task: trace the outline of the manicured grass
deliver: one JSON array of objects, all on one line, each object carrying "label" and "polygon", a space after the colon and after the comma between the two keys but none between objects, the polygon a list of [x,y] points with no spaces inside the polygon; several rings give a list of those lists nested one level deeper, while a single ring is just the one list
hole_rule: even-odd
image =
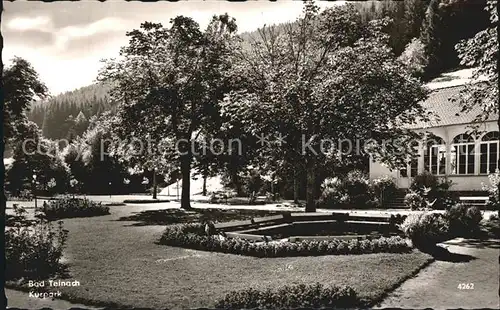
[{"label": "manicured grass", "polygon": [[228,292],[250,287],[257,288],[275,287],[287,284],[302,283],[331,285],[335,284],[352,286],[365,301],[375,300],[417,270],[431,259],[428,255],[418,252],[406,254],[374,254],[349,256],[345,255],[313,257],[277,258],[254,258],[228,254],[203,252],[155,244],[164,230],[164,225],[135,226],[136,222],[123,220],[127,213],[135,212],[133,208],[127,210],[123,207],[110,207],[111,215],[92,218],[78,218],[65,220],[65,226],[69,231],[68,247],[64,254],[70,271],[70,280],[78,280],[82,285],[78,287],[62,287],[61,290],[67,299],[77,302],[116,306],[121,305],[136,307],[173,308],[211,307]]}]

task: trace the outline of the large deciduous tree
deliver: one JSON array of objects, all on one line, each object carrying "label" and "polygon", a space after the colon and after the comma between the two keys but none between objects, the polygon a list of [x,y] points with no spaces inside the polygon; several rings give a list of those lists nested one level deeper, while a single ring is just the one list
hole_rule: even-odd
[{"label": "large deciduous tree", "polygon": [[65,166],[55,153],[56,148],[54,142],[42,138],[37,125],[33,122],[29,121],[26,114],[35,100],[48,97],[48,89],[39,78],[38,74],[27,60],[16,57],[12,60],[12,64],[3,70],[3,78],[4,106],[3,141],[13,149],[14,162],[10,170],[5,175],[9,190],[16,191],[26,188],[31,189],[32,174],[38,174],[38,180],[42,186],[52,178],[57,178],[61,186],[58,190],[64,190],[65,178],[67,174]]},{"label": "large deciduous tree", "polygon": [[367,25],[362,23],[359,13],[350,5],[319,11],[313,4],[307,3],[302,17],[294,24],[290,24],[283,32],[279,32],[273,27],[264,27],[250,49],[240,55],[240,65],[251,83],[246,90],[232,92],[226,96],[223,105],[223,114],[236,120],[255,136],[271,136],[269,144],[263,143],[262,155],[276,154],[307,171],[307,193],[306,211],[315,211],[315,202],[317,198],[317,176],[324,170],[349,165],[360,157],[355,151],[348,152],[336,142],[346,139],[354,143],[360,140],[374,139],[370,150],[375,158],[396,166],[403,162],[407,153],[405,149],[394,144],[381,145],[382,140],[397,138],[401,141],[415,137],[412,133],[401,127],[401,123],[413,123],[419,117],[424,117],[424,111],[418,103],[426,97],[426,93],[419,82],[398,62],[388,45],[388,37],[381,31],[386,21],[372,21]]},{"label": "large deciduous tree", "polygon": [[476,117],[476,124],[481,123],[493,117],[497,117],[497,121],[500,128],[500,119],[498,119],[499,109],[498,60],[499,60],[498,25],[498,12],[497,1],[489,1],[486,8],[490,15],[491,26],[484,30],[477,33],[474,37],[460,42],[456,47],[462,65],[474,68],[472,80],[461,92],[459,97],[453,99],[458,100],[462,107],[462,112],[467,113],[480,106],[480,112]]},{"label": "large deciduous tree", "polygon": [[171,20],[171,25],[168,29],[159,23],[144,22],[140,28],[127,33],[130,39],[129,45],[121,49],[120,58],[116,60],[110,60],[100,73],[99,80],[112,82],[111,98],[121,104],[118,116],[122,138],[135,138],[142,142],[151,141],[158,146],[163,142],[173,142],[175,146],[163,148],[161,155],[164,161],[179,163],[182,176],[182,185],[181,208],[190,209],[190,181],[193,158],[191,143],[196,140],[196,135],[204,125],[211,122],[213,117],[218,117],[218,102],[222,97],[231,81],[226,74],[232,64],[232,55],[237,43],[235,20],[227,15],[214,16],[204,31],[200,30],[199,25],[191,18],[179,16]]},{"label": "large deciduous tree", "polygon": [[3,70],[3,98],[5,104],[3,114],[4,119],[3,126],[5,143],[13,142],[15,140],[19,140],[19,134],[27,125],[28,120],[26,114],[34,100],[47,97],[48,95],[48,90],[44,83],[39,78],[38,74],[28,61],[18,57],[14,57],[11,65]]}]

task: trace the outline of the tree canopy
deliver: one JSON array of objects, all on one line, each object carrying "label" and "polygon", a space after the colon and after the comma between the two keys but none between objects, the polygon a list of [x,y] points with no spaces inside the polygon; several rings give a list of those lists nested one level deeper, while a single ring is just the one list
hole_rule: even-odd
[{"label": "tree canopy", "polygon": [[459,97],[453,100],[457,100],[462,107],[462,112],[467,113],[480,106],[480,112],[476,117],[475,121],[476,125],[496,116],[500,127],[500,120],[498,120],[499,110],[498,60],[499,56],[498,51],[499,47],[498,38],[498,20],[497,1],[489,1],[486,9],[490,15],[490,27],[477,33],[471,38],[460,42],[456,46],[462,65],[474,68],[472,80],[461,92]]},{"label": "tree canopy", "polygon": [[[99,80],[111,82],[111,98],[121,103],[118,113],[119,125],[118,136],[137,139],[143,142],[151,140],[158,146],[167,141],[167,147],[160,151],[163,161],[180,163],[182,175],[182,195],[181,204],[183,208],[190,209],[190,181],[193,156],[191,145],[202,127],[213,122],[213,118],[218,116],[218,102],[232,82],[227,73],[232,64],[231,59],[233,51],[237,48],[235,20],[227,15],[213,16],[207,28],[203,32],[192,18],[181,16],[172,19],[169,29],[158,23],[144,22],[140,28],[127,33],[130,39],[129,44],[121,49],[120,58],[108,61],[99,76]],[[172,141],[175,147],[169,147]]]},{"label": "tree canopy", "polygon": [[28,61],[18,57],[14,57],[11,65],[3,70],[4,114],[3,131],[4,129],[4,143],[9,142],[13,139],[19,138],[19,133],[23,131],[22,127],[26,127],[27,118],[26,114],[29,110],[32,103],[36,100],[48,97],[48,90],[44,83],[39,78],[38,74]]},{"label": "tree canopy", "polygon": [[[315,191],[318,172],[332,166],[340,166],[351,164],[358,154],[351,153],[339,156],[341,149],[337,143],[341,140],[355,141],[373,139],[378,142],[397,137],[401,139],[413,137],[412,133],[396,125],[403,123],[412,123],[419,117],[425,117],[424,112],[418,103],[427,96],[420,83],[397,61],[388,44],[388,38],[381,31],[387,21],[374,21],[366,25],[362,23],[359,13],[350,5],[320,11],[310,2],[305,7],[303,17],[295,24],[289,25],[284,32],[279,32],[271,26],[260,29],[260,38],[253,43],[250,51],[240,53],[239,69],[247,78],[248,87],[240,91],[234,91],[227,95],[223,104],[223,114],[242,124],[247,131],[256,136],[273,136],[271,143],[263,143],[262,154],[281,153],[281,158],[286,158],[307,170],[308,176],[307,210],[314,211],[317,195]],[[404,153],[398,157],[390,145],[382,147],[376,143],[372,145],[373,157],[393,163],[404,160]],[[326,140],[333,148],[326,152],[322,150]],[[287,135],[285,141],[280,135]]]}]

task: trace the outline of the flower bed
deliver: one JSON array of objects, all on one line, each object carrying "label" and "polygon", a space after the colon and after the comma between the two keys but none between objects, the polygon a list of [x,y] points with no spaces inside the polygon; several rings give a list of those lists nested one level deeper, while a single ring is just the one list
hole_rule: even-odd
[{"label": "flower bed", "polygon": [[64,247],[67,239],[68,231],[64,229],[61,220],[55,229],[53,224],[42,218],[38,218],[31,220],[26,218],[27,211],[22,207],[14,206],[14,207],[15,215],[9,217],[6,223],[5,236],[5,247],[6,267],[5,279],[10,280],[23,278],[28,279],[39,279],[46,278],[57,273],[62,269],[61,260]]},{"label": "flower bed", "polygon": [[66,197],[51,201],[48,203],[44,203],[42,210],[44,212],[46,219],[51,220],[55,220],[64,218],[87,217],[98,216],[110,214],[108,206],[104,206],[99,202],[95,202],[85,198],[86,199],[77,198]]},{"label": "flower bed", "polygon": [[318,283],[314,285],[299,284],[301,285],[284,286],[278,289],[274,290],[269,289],[265,290],[257,290],[251,288],[239,291],[234,291],[229,293],[222,299],[217,302],[216,308],[229,309],[285,309],[308,308],[352,308],[360,304],[360,300],[353,288],[347,286],[341,287],[338,286],[326,287]]},{"label": "flower bed", "polygon": [[329,255],[352,254],[385,253],[400,253],[409,252],[412,248],[407,244],[405,239],[400,237],[380,238],[369,240],[325,240],[321,241],[305,240],[298,242],[289,242],[285,241],[275,242],[253,242],[236,238],[230,239],[212,235],[210,236],[206,235],[203,224],[199,223],[192,223],[190,224],[181,224],[168,226],[160,239],[160,244],[174,246],[183,247],[192,249],[227,253],[259,257],[276,257]]}]

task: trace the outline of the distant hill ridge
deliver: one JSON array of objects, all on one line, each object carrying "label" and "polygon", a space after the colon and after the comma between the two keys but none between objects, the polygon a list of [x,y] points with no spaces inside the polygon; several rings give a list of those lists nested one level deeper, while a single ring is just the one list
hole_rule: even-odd
[{"label": "distant hill ridge", "polygon": [[40,127],[44,136],[51,139],[62,139],[69,138],[80,135],[87,129],[88,122],[93,116],[97,116],[106,111],[112,109],[115,105],[110,102],[108,93],[110,88],[109,86],[101,83],[98,83],[83,87],[54,96],[46,100],[35,102],[28,114],[28,118]]}]

